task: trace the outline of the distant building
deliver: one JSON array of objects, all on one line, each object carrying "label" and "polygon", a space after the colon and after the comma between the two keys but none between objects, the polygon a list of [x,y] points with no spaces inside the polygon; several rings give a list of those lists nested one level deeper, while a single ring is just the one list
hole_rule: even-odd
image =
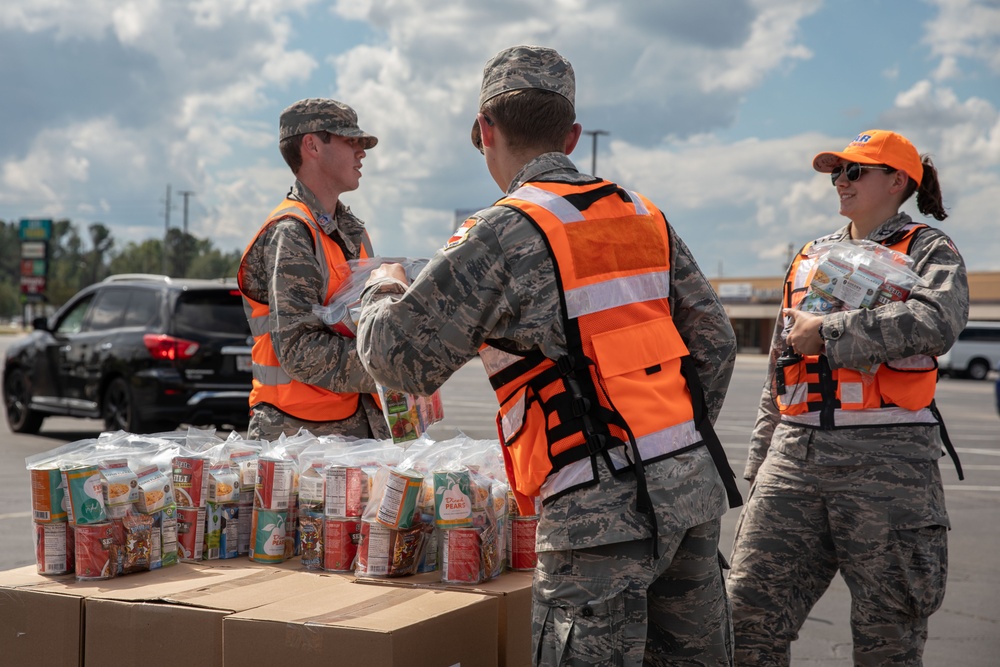
[{"label": "distant building", "polygon": [[[756,278],[715,278],[710,281],[722,301],[736,332],[739,352],[756,352],[767,353],[781,301],[783,276]],[[1000,321],[1000,271],[969,272],[970,300],[970,320]]]}]

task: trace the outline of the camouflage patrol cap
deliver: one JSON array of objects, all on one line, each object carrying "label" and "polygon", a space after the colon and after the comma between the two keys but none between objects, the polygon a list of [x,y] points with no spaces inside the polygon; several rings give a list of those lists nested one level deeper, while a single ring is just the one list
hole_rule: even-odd
[{"label": "camouflage patrol cap", "polygon": [[538,89],[559,93],[575,106],[575,79],[573,67],[566,59],[553,49],[535,46],[519,45],[501,51],[485,64],[479,102],[479,109],[489,100],[505,92],[521,89]]},{"label": "camouflage patrol cap", "polygon": [[365,150],[374,147],[379,139],[362,131],[358,126],[356,112],[347,105],[332,99],[316,98],[307,98],[294,103],[281,113],[279,124],[279,140],[298,135],[322,131],[326,131],[337,136],[363,139]]}]

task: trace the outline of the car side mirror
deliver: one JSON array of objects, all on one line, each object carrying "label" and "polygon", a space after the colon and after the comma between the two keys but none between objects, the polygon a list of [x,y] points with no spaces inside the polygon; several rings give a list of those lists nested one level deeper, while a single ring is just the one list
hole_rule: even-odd
[{"label": "car side mirror", "polygon": [[32,326],[35,330],[48,331],[49,329],[48,319],[44,317],[37,317],[32,320]]}]

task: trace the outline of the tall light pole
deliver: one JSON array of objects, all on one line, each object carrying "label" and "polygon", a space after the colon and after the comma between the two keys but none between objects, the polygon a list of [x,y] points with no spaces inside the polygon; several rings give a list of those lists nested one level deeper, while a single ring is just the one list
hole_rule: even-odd
[{"label": "tall light pole", "polygon": [[609,131],[599,130],[586,130],[582,132],[592,136],[592,162],[591,175],[596,176],[597,147],[598,135],[608,135]]}]

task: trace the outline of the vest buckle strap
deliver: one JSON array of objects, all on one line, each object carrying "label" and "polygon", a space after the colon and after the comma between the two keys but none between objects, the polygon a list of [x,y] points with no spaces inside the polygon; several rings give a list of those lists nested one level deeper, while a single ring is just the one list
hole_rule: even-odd
[{"label": "vest buckle strap", "polygon": [[556,365],[561,375],[567,376],[573,373],[576,365],[574,357],[570,354],[567,354],[556,360]]},{"label": "vest buckle strap", "polygon": [[588,453],[592,456],[596,456],[602,453],[607,447],[609,440],[607,436],[599,433],[595,433],[588,436],[585,443],[587,448]]},{"label": "vest buckle strap", "polygon": [[577,397],[572,400],[572,411],[573,417],[579,418],[588,413],[591,408],[591,401],[585,397]]}]

